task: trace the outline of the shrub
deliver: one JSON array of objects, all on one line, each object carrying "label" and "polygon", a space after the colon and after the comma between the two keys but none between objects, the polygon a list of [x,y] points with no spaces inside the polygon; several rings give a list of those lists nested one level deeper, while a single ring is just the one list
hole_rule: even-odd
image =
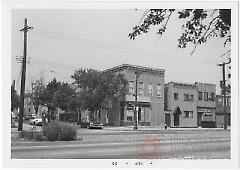
[{"label": "shrub", "polygon": [[62,141],[66,141],[75,140],[77,135],[77,133],[76,128],[68,124],[61,122],[52,122],[43,127],[43,133],[46,138],[46,140],[53,141],[59,140]]},{"label": "shrub", "polygon": [[44,137],[43,133],[40,131],[29,131],[23,130],[22,132],[21,130],[19,137],[25,139],[30,140],[41,141],[45,140]]}]

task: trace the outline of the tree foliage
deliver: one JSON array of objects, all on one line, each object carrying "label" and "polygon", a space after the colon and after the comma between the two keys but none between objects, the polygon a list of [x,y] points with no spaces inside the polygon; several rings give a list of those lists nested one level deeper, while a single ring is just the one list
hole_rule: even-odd
[{"label": "tree foliage", "polygon": [[106,73],[100,72],[96,70],[90,69],[80,69],[73,74],[72,77],[75,81],[74,83],[81,89],[81,95],[84,101],[85,108],[88,109],[93,112],[100,111],[101,108],[106,107],[107,103],[107,100],[113,97],[115,97],[120,96],[124,89],[127,82],[123,75],[122,74]]},{"label": "tree foliage", "polygon": [[178,48],[186,48],[190,44],[194,44],[194,48],[192,54],[196,49],[197,45],[200,45],[204,43],[209,39],[215,37],[225,38],[224,46],[231,42],[231,9],[215,9],[211,10],[207,9],[185,9],[181,10],[171,9],[150,9],[145,12],[142,18],[140,24],[133,27],[133,31],[129,35],[130,39],[135,39],[139,35],[143,33],[148,33],[151,26],[157,25],[158,29],[157,34],[161,37],[166,30],[168,23],[174,13],[176,13],[179,19],[184,19],[187,21],[182,26],[182,35],[178,39]]},{"label": "tree foliage", "polygon": [[43,91],[41,97],[40,95],[40,100],[41,100],[43,105],[47,106],[48,110],[48,114],[50,114],[46,116],[51,119],[54,119],[55,115],[54,116],[54,112],[56,108],[56,106],[53,99],[55,94],[58,90],[61,85],[61,82],[59,82],[54,78],[52,81],[47,84],[45,89]]},{"label": "tree foliage", "polygon": [[43,100],[42,102],[41,98],[45,89],[45,87],[43,83],[39,80],[36,80],[32,85],[32,93],[30,97],[31,97],[34,107],[36,113],[38,113],[38,110],[39,106],[43,104]]},{"label": "tree foliage", "polygon": [[13,109],[18,108],[20,105],[20,96],[19,96],[14,88],[13,84],[11,87],[11,111],[13,111]]},{"label": "tree foliage", "polygon": [[67,83],[61,83],[58,89],[54,94],[53,98],[53,102],[55,106],[64,110],[68,110],[70,107],[69,103],[72,99],[74,94],[74,89],[70,87],[71,86]]}]

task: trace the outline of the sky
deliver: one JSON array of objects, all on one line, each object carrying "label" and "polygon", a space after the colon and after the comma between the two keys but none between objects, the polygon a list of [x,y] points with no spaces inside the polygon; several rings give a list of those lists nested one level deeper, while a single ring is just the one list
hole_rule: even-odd
[{"label": "sky", "polygon": [[122,64],[130,64],[156,68],[165,69],[165,83],[172,82],[192,83],[197,82],[212,83],[217,85],[217,93],[219,90],[219,82],[222,78],[222,69],[216,65],[223,62],[224,58],[220,56],[230,49],[228,47],[224,47],[222,39],[216,39],[209,40],[206,44],[199,46],[193,55],[190,55],[192,49],[192,45],[185,49],[181,49],[177,47],[177,40],[181,33],[181,27],[184,21],[177,19],[174,15],[170,20],[165,33],[161,38],[156,33],[158,27],[151,27],[150,32],[139,36],[134,40],[129,39],[128,35],[132,30],[133,26],[138,24],[145,10],[123,9],[68,9],[51,9],[47,10],[39,9],[31,9],[27,10],[19,9],[12,10],[12,26],[11,31],[12,39],[11,61],[12,69],[11,79],[16,81],[16,89],[20,89],[21,64],[17,62],[16,56],[23,56],[23,34],[20,30],[24,24],[24,18],[28,18],[28,25],[34,28],[28,32],[28,52],[29,64],[27,64],[26,89],[31,91],[31,82],[41,78],[47,83],[55,77],[60,81],[72,82],[71,76],[75,70],[82,68],[89,68],[102,70]]}]

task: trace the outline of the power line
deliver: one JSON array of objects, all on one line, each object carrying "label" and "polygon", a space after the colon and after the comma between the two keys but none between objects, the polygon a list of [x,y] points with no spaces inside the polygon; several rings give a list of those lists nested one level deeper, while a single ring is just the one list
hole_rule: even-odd
[{"label": "power line", "polygon": [[[55,33],[47,31],[44,31],[37,29],[37,31],[33,31],[33,33],[43,36],[60,40],[64,41],[68,41],[79,44],[92,47],[94,46],[95,47],[101,48],[109,50],[116,51],[124,53],[130,53],[136,55],[146,56],[150,56],[159,57],[164,60],[170,60],[184,62],[198,63],[209,64],[214,64],[214,66],[217,62],[212,60],[208,60],[206,61],[198,60],[180,59],[179,60],[180,56],[171,55],[167,54],[163,54],[146,51],[144,51],[137,49],[133,49],[126,47],[120,47],[120,48],[115,46],[115,47],[111,45],[105,43],[93,41],[91,40],[81,39],[78,37],[70,36],[65,34]],[[161,57],[163,56],[170,56],[168,57]],[[177,57],[179,58],[174,58]]]},{"label": "power line", "polygon": [[65,78],[71,79],[71,75],[64,74],[59,72],[54,69],[50,68],[43,68],[43,67],[36,64],[31,63],[30,65],[34,67],[32,68],[38,68],[40,70],[47,71],[49,73],[53,74],[57,74],[62,77]]}]

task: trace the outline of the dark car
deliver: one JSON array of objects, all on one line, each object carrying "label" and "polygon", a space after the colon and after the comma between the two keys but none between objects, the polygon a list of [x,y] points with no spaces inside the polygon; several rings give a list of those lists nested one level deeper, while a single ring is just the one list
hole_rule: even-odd
[{"label": "dark car", "polygon": [[102,129],[103,128],[103,124],[98,121],[92,121],[94,122],[90,122],[89,130],[90,129]]},{"label": "dark car", "polygon": [[83,118],[80,123],[81,128],[89,128],[90,124],[90,122],[88,118]]}]

